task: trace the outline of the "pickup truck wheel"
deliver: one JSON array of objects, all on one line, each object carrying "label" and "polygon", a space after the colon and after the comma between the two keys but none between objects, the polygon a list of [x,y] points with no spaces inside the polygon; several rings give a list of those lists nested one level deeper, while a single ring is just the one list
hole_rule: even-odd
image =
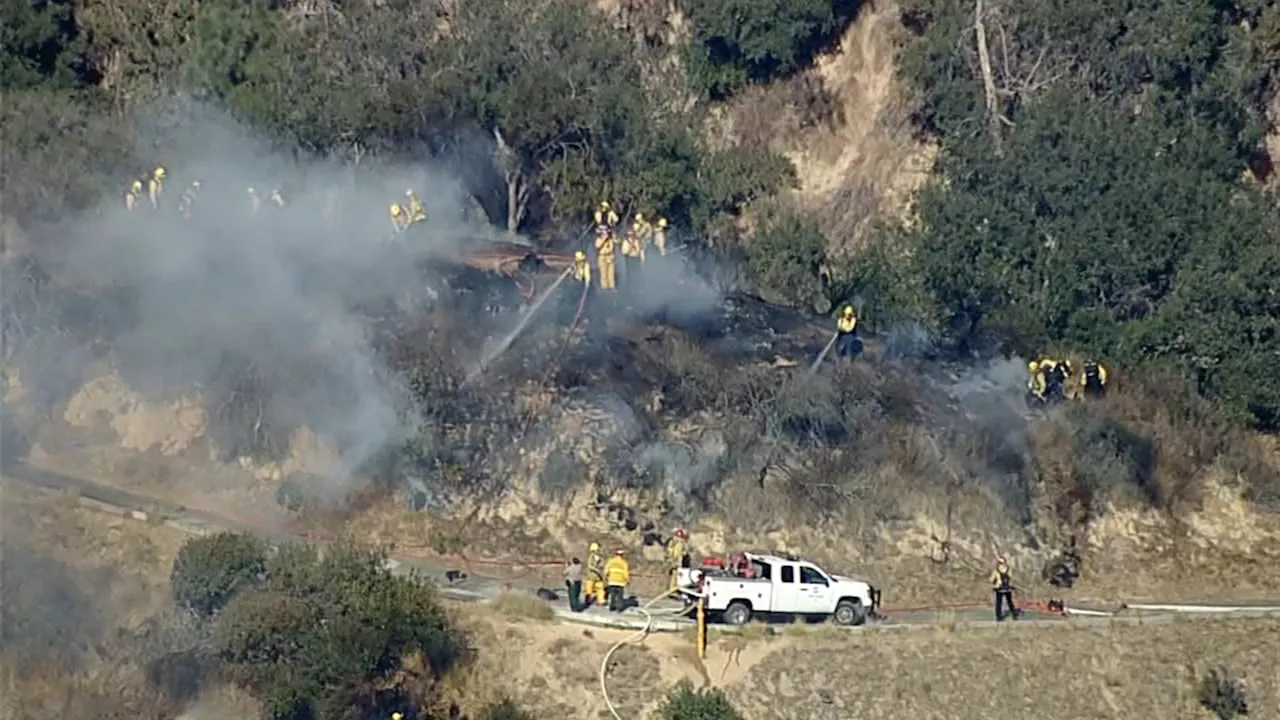
[{"label": "pickup truck wheel", "polygon": [[837,625],[850,626],[861,625],[865,623],[867,618],[867,611],[861,602],[854,600],[842,600],[837,606],[833,615]]},{"label": "pickup truck wheel", "polygon": [[723,613],[723,617],[726,623],[730,625],[740,626],[745,624],[750,620],[752,612],[750,607],[747,603],[740,601],[735,601],[730,604]]}]

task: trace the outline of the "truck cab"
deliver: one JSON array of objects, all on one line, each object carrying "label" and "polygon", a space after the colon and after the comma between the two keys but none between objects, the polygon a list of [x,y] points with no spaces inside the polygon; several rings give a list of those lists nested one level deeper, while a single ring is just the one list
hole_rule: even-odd
[{"label": "truck cab", "polygon": [[696,594],[705,597],[707,610],[720,616],[730,624],[744,624],[754,615],[829,616],[842,625],[862,625],[879,604],[879,592],[866,582],[829,573],[812,563],[794,558],[749,553],[745,555],[751,571],[742,575],[718,575],[699,573],[690,576],[690,581],[696,580]]}]

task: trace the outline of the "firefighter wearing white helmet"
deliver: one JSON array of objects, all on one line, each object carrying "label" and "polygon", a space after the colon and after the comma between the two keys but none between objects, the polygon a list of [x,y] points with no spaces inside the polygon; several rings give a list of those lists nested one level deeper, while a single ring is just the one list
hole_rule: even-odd
[{"label": "firefighter wearing white helmet", "polygon": [[604,581],[604,568],[605,562],[601,552],[600,545],[596,542],[592,542],[589,547],[586,565],[586,576],[584,588],[584,598],[586,603],[594,602],[598,605],[604,605],[606,601],[606,587]]},{"label": "firefighter wearing white helmet", "polygon": [[408,223],[413,224],[427,220],[424,206],[416,195],[412,189],[407,189],[405,194],[408,201],[407,212],[408,210]]},{"label": "firefighter wearing white helmet", "polygon": [[679,572],[682,567],[687,567],[689,563],[688,546],[688,532],[683,528],[676,528],[671,538],[667,541],[665,550],[666,564],[670,576],[669,591],[673,592],[677,589],[679,581]]}]

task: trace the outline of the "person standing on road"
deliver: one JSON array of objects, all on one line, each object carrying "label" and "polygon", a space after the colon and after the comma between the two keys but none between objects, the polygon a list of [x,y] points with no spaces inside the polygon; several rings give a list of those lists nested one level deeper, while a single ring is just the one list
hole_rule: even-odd
[{"label": "person standing on road", "polygon": [[605,563],[598,543],[592,542],[589,547],[588,556],[586,565],[585,604],[595,603],[597,605],[603,606],[606,601],[606,590],[604,580]]},{"label": "person standing on road", "polygon": [[630,581],[630,568],[623,549],[617,549],[614,554],[605,565],[605,578],[609,608],[613,612],[622,612],[625,608],[626,590]]},{"label": "person standing on road", "polygon": [[990,578],[990,582],[995,596],[995,616],[998,623],[1006,618],[1002,611],[1002,606],[1007,608],[1009,617],[1016,620],[1017,614],[1013,600],[1013,587],[1010,568],[1006,558],[1002,555],[998,555],[996,562],[996,566]]},{"label": "person standing on road", "polygon": [[581,595],[583,580],[583,567],[579,557],[573,557],[566,566],[564,572],[565,582],[569,599],[569,607],[572,612],[580,612],[582,608]]}]

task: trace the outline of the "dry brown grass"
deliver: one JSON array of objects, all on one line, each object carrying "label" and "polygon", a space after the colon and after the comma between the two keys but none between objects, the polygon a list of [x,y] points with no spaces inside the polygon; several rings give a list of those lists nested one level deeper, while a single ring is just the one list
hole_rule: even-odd
[{"label": "dry brown grass", "polygon": [[490,603],[490,607],[496,612],[512,618],[523,618],[542,621],[554,621],[555,615],[551,605],[540,598],[526,593],[513,591],[506,591]]},{"label": "dry brown grass", "polygon": [[1273,659],[1280,653],[1280,620],[1199,620],[1149,626],[1007,627],[978,631],[875,634],[801,642],[769,657],[728,692],[750,720],[848,720],[902,717],[947,720],[986,720],[992,717],[1047,717],[1063,720],[1094,718],[1209,718],[1198,706],[1195,683],[1208,668],[1224,665],[1241,680],[1254,710],[1250,717],[1280,718],[1280,679]]}]

